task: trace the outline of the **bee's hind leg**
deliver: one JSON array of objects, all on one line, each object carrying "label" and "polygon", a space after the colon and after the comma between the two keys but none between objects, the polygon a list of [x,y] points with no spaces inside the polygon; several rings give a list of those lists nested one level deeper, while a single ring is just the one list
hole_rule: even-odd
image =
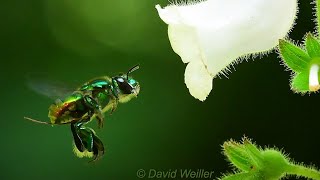
[{"label": "bee's hind leg", "polygon": [[84,152],[85,148],[84,144],[81,137],[80,136],[78,132],[79,130],[79,125],[75,123],[73,123],[69,126],[71,126],[71,130],[73,137],[74,143],[76,147],[80,152]]},{"label": "bee's hind leg", "polygon": [[103,156],[105,151],[104,146],[102,142],[98,136],[93,132],[92,134],[93,136],[93,147],[92,147],[94,158],[93,156],[93,160],[89,161],[92,162],[99,160],[102,156]]}]

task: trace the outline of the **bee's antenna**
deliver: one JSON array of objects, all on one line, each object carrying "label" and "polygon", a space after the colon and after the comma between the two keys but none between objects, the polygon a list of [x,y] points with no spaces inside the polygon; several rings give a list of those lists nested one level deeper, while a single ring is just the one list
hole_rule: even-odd
[{"label": "bee's antenna", "polygon": [[33,119],[28,117],[24,117],[24,119],[37,123],[42,124],[52,125],[52,123],[41,121]]},{"label": "bee's antenna", "polygon": [[135,66],[128,70],[127,75],[127,80],[129,75],[129,74],[139,69],[139,65],[135,65]]}]

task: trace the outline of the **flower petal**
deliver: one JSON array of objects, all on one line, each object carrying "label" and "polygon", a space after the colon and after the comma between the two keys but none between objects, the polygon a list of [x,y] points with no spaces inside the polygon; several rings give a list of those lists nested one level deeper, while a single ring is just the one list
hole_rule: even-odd
[{"label": "flower petal", "polygon": [[196,98],[202,101],[204,101],[209,94],[212,88],[212,77],[208,72],[204,65],[201,62],[197,61],[193,61],[188,64],[185,71],[185,83],[188,88],[191,95]]},{"label": "flower petal", "polygon": [[171,45],[174,52],[178,54],[181,58],[184,63],[187,63],[193,61],[197,61],[201,59],[200,51],[198,43],[196,38],[194,29],[186,26],[180,25],[170,25],[168,29],[168,33]]}]

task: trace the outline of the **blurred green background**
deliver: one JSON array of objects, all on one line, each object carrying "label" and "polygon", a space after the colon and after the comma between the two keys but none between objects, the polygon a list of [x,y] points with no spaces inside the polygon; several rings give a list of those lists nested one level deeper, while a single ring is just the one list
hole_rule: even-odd
[{"label": "blurred green background", "polygon": [[[250,60],[236,66],[236,72],[231,73],[229,78],[214,79],[213,90],[205,102],[198,101],[190,95],[184,83],[184,73],[185,65],[172,50],[167,35],[167,25],[161,21],[154,6],[159,3],[163,6],[167,4],[167,0],[131,0],[121,1],[99,0],[90,1],[84,0],[32,0],[26,1],[13,0],[1,2],[0,55],[1,59],[0,72],[2,112],[0,137],[1,141],[1,168],[0,179],[31,179],[35,178],[50,179],[138,179],[136,173],[138,169],[155,169],[165,171],[172,169],[203,169],[216,172],[214,178],[232,170],[221,153],[221,144],[231,138],[239,140],[244,134],[252,138],[260,145],[276,146],[283,149],[297,161],[320,166],[319,145],[319,94],[301,96],[290,91],[289,82],[290,73],[281,64],[277,54],[273,53],[260,59]],[[72,152],[72,138],[69,126],[47,126],[30,122],[22,118],[26,116],[47,121],[48,107],[54,100],[36,93],[27,86],[27,77],[31,74],[43,74],[43,78],[59,81],[72,85],[79,85],[92,78],[103,75],[110,75],[126,71],[135,64],[140,64],[141,68],[132,75],[141,83],[140,96],[126,104],[121,104],[112,116],[107,116],[104,129],[96,131],[103,141],[107,149],[104,158],[95,164],[87,164],[88,159],[79,159]],[[306,31],[315,31],[310,1],[300,1],[300,9],[297,24],[289,36],[293,39],[301,41]],[[96,121],[89,125],[96,129]]]}]

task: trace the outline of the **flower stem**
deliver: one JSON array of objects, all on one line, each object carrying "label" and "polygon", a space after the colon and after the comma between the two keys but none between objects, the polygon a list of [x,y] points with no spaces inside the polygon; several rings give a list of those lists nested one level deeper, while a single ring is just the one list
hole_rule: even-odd
[{"label": "flower stem", "polygon": [[289,174],[298,176],[302,176],[308,178],[310,178],[316,180],[320,180],[320,172],[313,168],[309,167],[309,168],[302,165],[290,164],[287,170],[287,174]]}]

